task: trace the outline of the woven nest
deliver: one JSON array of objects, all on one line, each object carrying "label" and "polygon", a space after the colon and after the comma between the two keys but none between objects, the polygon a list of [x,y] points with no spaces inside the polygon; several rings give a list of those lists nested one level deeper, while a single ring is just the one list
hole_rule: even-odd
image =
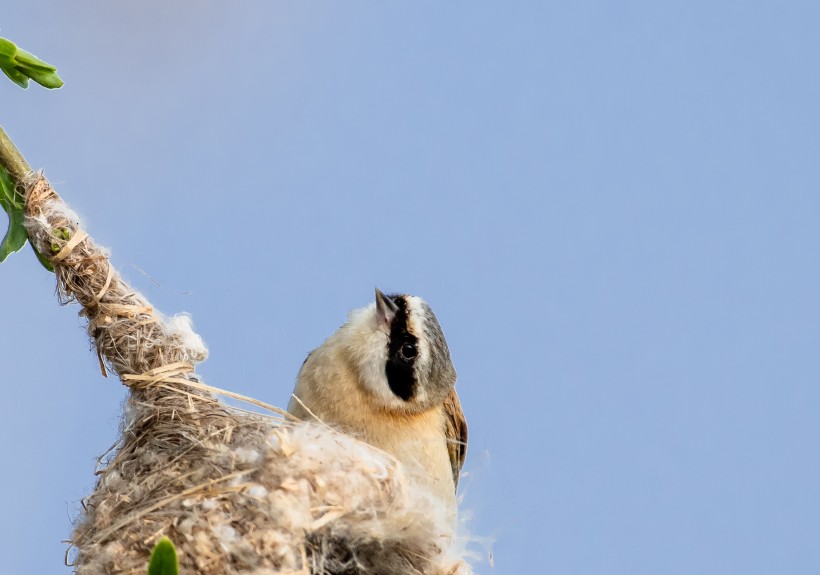
[{"label": "woven nest", "polygon": [[[449,513],[432,495],[407,480],[399,463],[388,454],[320,424],[294,422],[281,410],[204,385],[193,372],[195,364],[205,359],[207,350],[185,316],[162,318],[143,297],[125,284],[104,253],[81,228],[75,214],[63,203],[43,177],[33,175],[26,191],[28,232],[34,246],[53,261],[61,302],[78,301],[99,354],[101,370],[115,372],[131,390],[124,413],[119,442],[101,461],[96,488],[87,499],[71,539],[70,562],[79,574],[144,574],[151,549],[164,534],[176,544],[181,572],[205,575],[240,574],[465,574],[473,573],[453,532]],[[269,416],[225,406],[216,395],[235,397],[269,409]]]}]

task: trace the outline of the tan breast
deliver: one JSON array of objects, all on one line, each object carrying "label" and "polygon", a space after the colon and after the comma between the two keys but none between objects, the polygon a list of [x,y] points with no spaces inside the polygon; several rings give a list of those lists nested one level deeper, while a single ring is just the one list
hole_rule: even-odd
[{"label": "tan breast", "polygon": [[322,421],[360,439],[393,455],[404,465],[409,476],[426,487],[455,511],[455,487],[445,434],[445,415],[442,406],[422,413],[405,414],[389,412],[374,403],[374,399],[357,384],[352,370],[342,361],[309,361],[304,367],[294,392],[301,402],[292,399],[289,405],[289,411],[301,419],[312,419],[307,409]]}]

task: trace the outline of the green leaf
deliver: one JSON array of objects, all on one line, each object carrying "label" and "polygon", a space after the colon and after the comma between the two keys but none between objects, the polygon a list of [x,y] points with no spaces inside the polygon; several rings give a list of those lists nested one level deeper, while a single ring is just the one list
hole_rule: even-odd
[{"label": "green leaf", "polygon": [[43,61],[27,51],[18,48],[15,57],[18,65],[29,69],[33,69],[45,72],[55,72],[57,68]]},{"label": "green leaf", "polygon": [[5,170],[0,167],[0,203],[7,213],[9,218],[9,227],[3,239],[0,243],[0,262],[4,261],[11,253],[18,251],[24,246],[27,240],[27,231],[23,225],[24,217],[24,204],[21,198],[16,193],[13,181]]},{"label": "green leaf", "polygon": [[25,89],[28,87],[29,80],[26,76],[13,67],[7,67],[3,66],[2,69],[6,76],[12,80],[16,84]]},{"label": "green leaf", "polygon": [[57,73],[53,71],[47,72],[37,71],[25,72],[30,78],[42,86],[49,89],[54,89],[62,87],[64,83]]},{"label": "green leaf", "polygon": [[10,207],[21,209],[24,209],[24,199],[16,192],[14,183],[11,177],[6,170],[0,167],[0,203],[8,213]]},{"label": "green leaf", "polygon": [[47,88],[53,89],[63,86],[63,81],[56,72],[57,68],[41,60],[28,52],[18,48],[15,58],[18,70],[36,82]]},{"label": "green leaf", "polygon": [[164,536],[159,541],[153,549],[149,563],[148,571],[148,575],[179,575],[178,561],[176,551],[172,542],[169,538]]},{"label": "green leaf", "polygon": [[30,79],[49,89],[59,88],[63,85],[63,81],[56,72],[56,68],[32,54],[19,48],[12,42],[4,38],[0,38],[0,68],[13,82],[26,89]]},{"label": "green leaf", "polygon": [[13,59],[17,51],[16,45],[12,42],[4,38],[0,38],[0,56],[5,56],[9,58],[9,59]]},{"label": "green leaf", "polygon": [[3,262],[12,253],[20,250],[25,244],[28,238],[26,229],[23,224],[24,218],[24,214],[22,210],[15,208],[8,212],[9,220],[9,227],[4,238],[0,244],[0,262]]}]

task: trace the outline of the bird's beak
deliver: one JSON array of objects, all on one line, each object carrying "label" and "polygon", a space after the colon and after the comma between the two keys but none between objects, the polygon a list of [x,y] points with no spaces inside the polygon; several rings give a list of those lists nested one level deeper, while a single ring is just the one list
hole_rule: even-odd
[{"label": "bird's beak", "polygon": [[395,316],[398,309],[397,305],[392,300],[386,296],[377,288],[375,290],[376,305],[377,321],[389,328]]}]

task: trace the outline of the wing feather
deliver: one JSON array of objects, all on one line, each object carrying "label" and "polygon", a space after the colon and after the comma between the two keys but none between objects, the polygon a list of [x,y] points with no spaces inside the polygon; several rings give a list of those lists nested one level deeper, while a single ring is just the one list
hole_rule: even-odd
[{"label": "wing feather", "polygon": [[457,487],[460,472],[463,466],[466,456],[468,433],[467,425],[456,390],[453,388],[444,403],[445,419],[445,432],[454,481],[454,485]]}]

